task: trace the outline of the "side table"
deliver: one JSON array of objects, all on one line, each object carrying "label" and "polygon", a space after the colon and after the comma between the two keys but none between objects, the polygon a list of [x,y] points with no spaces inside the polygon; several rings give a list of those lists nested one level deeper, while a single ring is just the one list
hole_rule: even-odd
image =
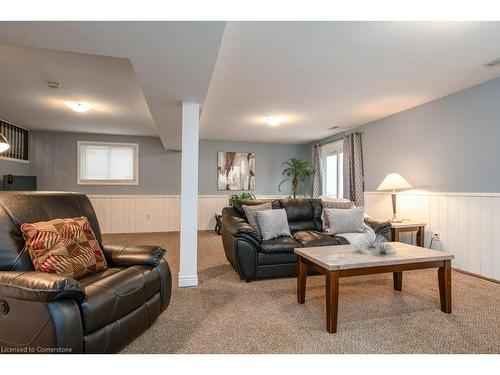
[{"label": "side table", "polygon": [[400,233],[407,232],[416,232],[416,245],[421,247],[425,247],[425,229],[426,223],[422,222],[414,221],[405,221],[401,222],[391,222],[391,231],[392,241],[399,242],[399,237]]},{"label": "side table", "polygon": [[220,235],[221,235],[222,216],[221,214],[215,214],[215,218],[216,222],[215,229],[214,229],[217,234]]}]

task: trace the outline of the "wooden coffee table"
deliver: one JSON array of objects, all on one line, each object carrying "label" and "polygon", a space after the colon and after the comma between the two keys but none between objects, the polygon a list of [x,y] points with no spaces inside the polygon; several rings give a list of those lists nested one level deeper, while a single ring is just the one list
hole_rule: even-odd
[{"label": "wooden coffee table", "polygon": [[337,328],[339,286],[339,278],[345,277],[393,272],[393,288],[398,291],[402,290],[403,271],[432,268],[438,268],[438,277],[441,311],[448,313],[452,312],[451,297],[451,261],[455,257],[450,253],[433,250],[397,242],[391,242],[395,250],[395,254],[385,255],[377,255],[361,253],[355,253],[351,245],[344,245],[304,248],[294,249],[297,256],[297,299],[299,304],[303,304],[305,300],[306,282],[308,265],[326,276],[326,324],[328,332],[335,333]]}]

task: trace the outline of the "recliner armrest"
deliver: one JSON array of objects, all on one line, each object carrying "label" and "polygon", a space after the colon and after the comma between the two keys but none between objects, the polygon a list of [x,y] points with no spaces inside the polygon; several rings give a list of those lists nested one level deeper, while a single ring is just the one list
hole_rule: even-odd
[{"label": "recliner armrest", "polygon": [[128,267],[137,265],[141,265],[155,267],[158,265],[166,251],[165,249],[157,246],[130,246],[108,245],[103,245],[102,248],[106,259],[111,265],[119,267]]},{"label": "recliner armrest", "polygon": [[24,272],[0,271],[0,297],[7,297],[27,301],[47,303],[63,299],[72,299],[80,303],[85,297],[84,288],[77,280],[60,276],[55,274],[34,271]]}]

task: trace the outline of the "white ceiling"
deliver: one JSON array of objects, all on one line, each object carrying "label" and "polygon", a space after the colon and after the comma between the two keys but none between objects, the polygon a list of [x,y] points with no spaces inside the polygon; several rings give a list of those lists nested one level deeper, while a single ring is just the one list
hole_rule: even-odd
[{"label": "white ceiling", "polygon": [[[201,138],[274,142],[303,142],[315,140],[392,114],[500,76],[500,67],[486,68],[483,64],[500,56],[500,22],[239,22],[230,22],[227,26],[201,118]],[[263,116],[280,115],[288,119],[281,127],[273,128],[263,123]],[[340,126],[336,131],[329,130],[334,126]]]},{"label": "white ceiling", "polygon": [[[0,113],[2,118],[33,130],[45,130],[143,135],[157,135],[156,127],[152,119],[141,88],[138,83],[133,69],[128,59],[106,57],[0,44]],[[65,106],[66,101],[86,102],[92,105],[92,110],[83,114],[74,112]],[[55,80],[63,83],[62,87],[56,90],[48,87],[46,82]]]},{"label": "white ceiling", "polygon": [[[32,127],[121,134],[159,135],[166,149],[180,149],[180,104],[182,100],[202,102],[201,139],[294,143],[306,143],[395,113],[500,76],[500,67],[486,68],[483,64],[500,56],[500,22],[228,22],[62,22],[0,22],[0,43],[74,52],[68,53],[24,49],[5,45],[0,48],[0,117]],[[64,88],[57,95],[85,98],[115,108],[116,112],[79,115],[40,104],[43,97],[55,93],[44,86],[44,80],[62,80]],[[284,123],[275,129],[265,125],[263,119],[270,115],[284,116]],[[151,116],[147,115],[141,88]]]},{"label": "white ceiling", "polygon": [[[166,149],[180,149],[181,100],[203,102],[207,92],[212,72],[225,26],[225,22],[0,22],[0,43],[4,43],[97,55],[125,58],[130,60],[145,97],[159,136]],[[148,131],[138,122],[134,131],[147,135]],[[80,69],[73,69],[74,76],[80,76]],[[0,76],[8,74],[4,69],[0,68]],[[108,90],[103,82],[101,91]],[[41,70],[47,68],[37,62]],[[115,120],[114,125],[118,131],[119,125]],[[84,127],[80,125],[80,131],[85,131]],[[126,92],[114,95],[127,95]],[[23,106],[30,107],[27,102]],[[51,78],[57,80],[57,76]]]}]

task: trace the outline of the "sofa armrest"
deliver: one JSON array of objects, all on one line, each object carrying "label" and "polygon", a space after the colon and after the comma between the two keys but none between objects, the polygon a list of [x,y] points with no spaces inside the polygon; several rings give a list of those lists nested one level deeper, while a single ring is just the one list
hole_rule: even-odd
[{"label": "sofa armrest", "polygon": [[24,272],[0,271],[0,297],[6,297],[21,300],[36,302],[48,303],[63,299],[71,299],[81,303],[85,297],[84,287],[76,280],[49,273],[32,271]]},{"label": "sofa armrest", "polygon": [[391,239],[391,233],[390,229],[391,225],[390,221],[386,220],[386,221],[377,220],[372,218],[365,218],[364,220],[365,224],[372,228],[374,230],[375,234],[384,236],[389,242]]},{"label": "sofa armrest", "polygon": [[258,239],[253,229],[246,219],[239,215],[239,213],[234,209],[229,207],[225,207],[222,212],[222,225],[223,229],[233,236],[238,236],[236,235],[242,234],[245,236],[249,236],[258,242]]},{"label": "sofa armrest", "polygon": [[102,245],[104,255],[108,263],[113,266],[122,267],[127,267],[139,265],[154,267],[158,265],[166,251],[165,249],[157,246],[132,246],[110,245]]}]

